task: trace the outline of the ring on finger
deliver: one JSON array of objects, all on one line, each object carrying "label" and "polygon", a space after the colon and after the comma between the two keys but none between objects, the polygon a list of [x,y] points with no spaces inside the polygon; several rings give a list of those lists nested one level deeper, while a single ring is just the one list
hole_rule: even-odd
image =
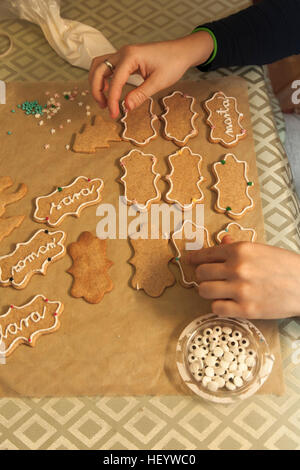
[{"label": "ring on finger", "polygon": [[115,68],[116,67],[107,60],[105,60],[104,63],[111,71],[113,73]]}]

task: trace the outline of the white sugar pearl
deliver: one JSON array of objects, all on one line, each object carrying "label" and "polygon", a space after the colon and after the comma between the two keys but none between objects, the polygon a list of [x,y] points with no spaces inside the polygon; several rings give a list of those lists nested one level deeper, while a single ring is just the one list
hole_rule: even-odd
[{"label": "white sugar pearl", "polygon": [[214,371],[213,367],[206,367],[205,370],[205,375],[211,378],[214,376]]},{"label": "white sugar pearl", "polygon": [[224,374],[224,376],[225,382],[229,381],[234,378],[235,375],[233,373],[225,371],[228,373]]},{"label": "white sugar pearl", "polygon": [[255,357],[256,355],[255,351],[252,349],[248,349],[247,351],[247,355]]},{"label": "white sugar pearl", "polygon": [[235,330],[234,332],[233,330],[232,336],[234,339],[239,340],[242,338],[242,334],[237,330]]},{"label": "white sugar pearl", "polygon": [[212,382],[211,381],[211,377],[205,376],[204,376],[202,380],[202,385],[205,387],[207,387],[208,383]]},{"label": "white sugar pearl", "polygon": [[219,388],[220,388],[224,387],[225,383],[225,382],[224,378],[220,376],[216,376],[214,379],[214,381],[218,384]]},{"label": "white sugar pearl", "polygon": [[253,356],[249,356],[246,360],[245,362],[248,367],[252,367],[254,366],[256,362],[254,357]]},{"label": "white sugar pearl", "polygon": [[239,367],[233,372],[234,376],[238,377],[242,377],[243,372]]},{"label": "white sugar pearl", "polygon": [[247,365],[245,363],[241,363],[238,365],[238,369],[242,371],[243,372],[247,370]]},{"label": "white sugar pearl", "polygon": [[222,332],[222,330],[220,326],[217,326],[213,328],[213,335],[218,336],[220,336]]},{"label": "white sugar pearl", "polygon": [[251,372],[252,371],[246,370],[248,371],[244,371],[242,375],[243,380],[247,381],[251,380],[253,376]]},{"label": "white sugar pearl", "polygon": [[217,357],[222,357],[224,354],[223,349],[220,347],[218,346],[214,348],[213,351],[214,355]]},{"label": "white sugar pearl", "polygon": [[199,349],[198,345],[197,345],[193,343],[189,346],[189,352],[193,353],[198,349]]},{"label": "white sugar pearl", "polygon": [[188,357],[188,362],[191,363],[197,361],[197,357],[193,354],[189,354]]},{"label": "white sugar pearl", "polygon": [[229,327],[223,327],[222,330],[224,333],[228,335],[232,333],[232,329]]},{"label": "white sugar pearl", "polygon": [[240,377],[238,377],[236,376],[233,381],[234,383],[237,387],[241,387],[243,384],[243,379]]},{"label": "white sugar pearl", "polygon": [[206,365],[207,366],[211,367],[215,367],[216,359],[214,356],[208,355],[207,357],[206,355],[205,361],[204,361]]},{"label": "white sugar pearl", "polygon": [[212,335],[212,331],[214,331],[210,328],[206,328],[203,332],[204,337],[205,336],[208,336]]},{"label": "white sugar pearl", "polygon": [[217,347],[218,343],[216,342],[212,342],[209,346],[209,351],[212,352],[213,352],[216,347]]},{"label": "white sugar pearl", "polygon": [[225,352],[229,352],[230,350],[228,346],[226,345],[228,344],[220,343],[221,346],[224,352],[225,354]]},{"label": "white sugar pearl", "polygon": [[225,386],[228,390],[232,391],[236,390],[236,386],[232,383],[230,382],[226,382]]},{"label": "white sugar pearl", "polygon": [[216,367],[215,366],[214,372],[217,374],[215,375],[222,376],[226,373],[224,372],[226,372],[224,368],[223,369],[220,365]]},{"label": "white sugar pearl", "polygon": [[231,347],[230,352],[232,352],[236,358],[238,355],[238,349],[236,348],[232,348]]},{"label": "white sugar pearl", "polygon": [[239,354],[237,358],[237,362],[240,364],[245,363],[246,359],[246,355],[244,354]]},{"label": "white sugar pearl", "polygon": [[220,343],[225,344],[227,344],[228,343],[228,339],[232,339],[231,338],[224,334],[222,334],[219,338]]},{"label": "white sugar pearl", "polygon": [[199,366],[198,362],[192,362],[189,367],[191,372],[194,374],[195,374],[200,370],[200,366]]},{"label": "white sugar pearl", "polygon": [[237,369],[237,363],[235,362],[231,362],[233,363],[230,363],[229,367],[229,371],[232,372],[236,371]]},{"label": "white sugar pearl", "polygon": [[209,337],[203,337],[202,340],[202,344],[205,345],[209,345],[210,343]]},{"label": "white sugar pearl", "polygon": [[204,365],[204,363],[202,359],[198,358],[198,362],[200,369],[203,369]]},{"label": "white sugar pearl", "polygon": [[201,344],[202,340],[202,335],[197,335],[195,338],[194,342],[197,344]]},{"label": "white sugar pearl", "polygon": [[228,369],[230,364],[230,363],[224,360],[221,360],[220,363],[220,367],[222,367],[224,369]]},{"label": "white sugar pearl", "polygon": [[210,337],[210,341],[211,343],[213,342],[218,343],[219,339],[217,335],[212,334]]},{"label": "white sugar pearl", "polygon": [[246,352],[245,348],[244,348],[240,346],[239,348],[238,346],[238,350],[239,354],[246,354]]},{"label": "white sugar pearl", "polygon": [[207,349],[202,347],[200,347],[194,351],[194,355],[198,358],[202,358],[201,359],[205,357],[208,353]]},{"label": "white sugar pearl", "polygon": [[198,371],[194,376],[195,380],[198,382],[200,382],[203,378],[203,373],[200,371]]},{"label": "white sugar pearl", "polygon": [[246,347],[250,346],[248,345],[250,344],[248,339],[246,338],[242,338],[240,341],[240,345],[246,348]]},{"label": "white sugar pearl", "polygon": [[223,359],[227,362],[231,363],[232,362],[234,358],[234,354],[230,352],[225,352],[224,355]]},{"label": "white sugar pearl", "polygon": [[215,392],[217,391],[219,387],[217,382],[213,380],[209,382],[207,386],[207,387],[210,391]]},{"label": "white sugar pearl", "polygon": [[231,338],[232,339],[228,342],[228,346],[231,348],[229,349],[238,349],[238,342],[235,340]]}]

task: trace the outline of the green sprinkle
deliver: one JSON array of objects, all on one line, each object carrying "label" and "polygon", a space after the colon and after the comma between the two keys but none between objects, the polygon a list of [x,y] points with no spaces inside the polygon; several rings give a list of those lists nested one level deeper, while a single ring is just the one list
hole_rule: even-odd
[{"label": "green sprinkle", "polygon": [[16,112],[15,109],[12,109],[11,112],[14,113]]},{"label": "green sprinkle", "polygon": [[227,162],[225,160],[221,160],[221,164],[223,165]]},{"label": "green sprinkle", "polygon": [[225,228],[225,232],[228,232],[228,228]]},{"label": "green sprinkle", "polygon": [[16,106],[19,108],[21,108],[21,105],[19,104]]},{"label": "green sprinkle", "polygon": [[69,100],[70,96],[67,94],[65,94],[64,97],[66,100]]},{"label": "green sprinkle", "polygon": [[250,181],[248,182],[247,183],[248,186],[252,186],[253,184],[254,183]]},{"label": "green sprinkle", "polygon": [[227,208],[226,206],[226,211],[231,211],[232,210],[230,206],[228,206]]},{"label": "green sprinkle", "polygon": [[61,192],[62,190],[62,188],[60,187],[58,187],[58,191]]},{"label": "green sprinkle", "polygon": [[181,258],[177,257],[175,259],[176,261],[180,261],[178,260]]},{"label": "green sprinkle", "polygon": [[12,132],[11,131],[7,131],[7,132],[8,135],[12,135]]}]

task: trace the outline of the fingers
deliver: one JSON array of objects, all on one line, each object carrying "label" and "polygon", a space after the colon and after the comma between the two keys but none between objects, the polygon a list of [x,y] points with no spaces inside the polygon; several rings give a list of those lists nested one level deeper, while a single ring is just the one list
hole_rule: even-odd
[{"label": "fingers", "polygon": [[192,264],[200,264],[207,263],[222,262],[226,261],[228,257],[228,252],[226,244],[221,244],[221,245],[213,247],[202,249],[198,251],[189,252],[185,254],[185,262]]},{"label": "fingers", "polygon": [[223,238],[221,243],[224,244],[228,244],[233,243],[233,241],[231,237],[229,236],[231,235],[225,235]]},{"label": "fingers", "polygon": [[234,295],[233,288],[232,284],[225,281],[210,281],[206,282],[201,282],[198,288],[199,295],[206,299],[232,299]]},{"label": "fingers", "polygon": [[119,63],[114,72],[113,77],[111,81],[108,99],[108,105],[111,117],[114,119],[118,117],[119,113],[119,103],[121,96],[123,87],[126,83],[128,78],[133,71],[131,68],[130,62],[126,61]]},{"label": "fingers", "polygon": [[91,64],[89,75],[89,80],[93,97],[99,104],[103,108],[107,106],[107,101],[105,96],[103,92],[108,90],[108,86],[107,77],[111,76],[112,72],[109,68],[103,61],[108,60],[111,62],[115,61],[115,54],[110,54],[94,58]]},{"label": "fingers", "polygon": [[227,279],[227,271],[225,267],[224,263],[214,263],[210,264],[205,264],[199,265],[196,269],[196,278],[198,282],[208,281],[225,280]]},{"label": "fingers", "polygon": [[161,85],[160,74],[154,72],[146,79],[144,83],[135,89],[128,93],[125,99],[125,104],[127,109],[131,110],[141,105],[145,100],[153,95],[162,89]]}]

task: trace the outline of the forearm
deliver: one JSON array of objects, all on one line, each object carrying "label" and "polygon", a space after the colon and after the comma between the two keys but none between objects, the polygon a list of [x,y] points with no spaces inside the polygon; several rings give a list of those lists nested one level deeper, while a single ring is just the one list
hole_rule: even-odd
[{"label": "forearm", "polygon": [[221,67],[252,65],[256,64],[260,65],[273,62],[287,56],[300,53],[300,0],[264,0],[259,4],[248,8],[226,18],[210,23],[202,25],[212,31],[216,38],[218,47],[216,56],[212,62],[206,67],[200,65],[204,63],[199,61],[200,69],[215,69]]}]

